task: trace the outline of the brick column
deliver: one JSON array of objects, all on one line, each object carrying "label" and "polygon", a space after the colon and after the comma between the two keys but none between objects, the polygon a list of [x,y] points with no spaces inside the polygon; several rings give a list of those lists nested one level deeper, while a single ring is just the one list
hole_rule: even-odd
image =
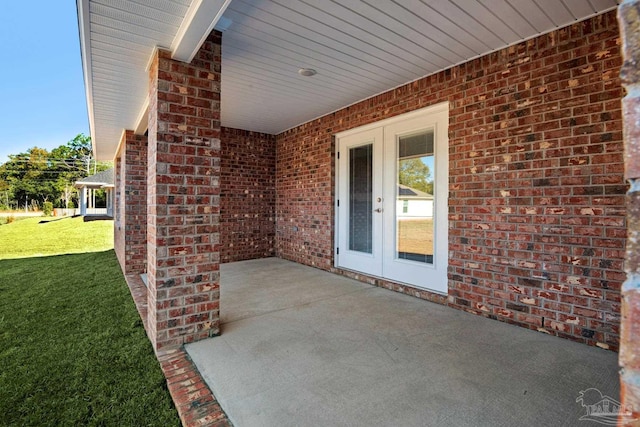
[{"label": "brick column", "polygon": [[[122,263],[119,246],[120,246],[119,240],[122,239],[123,242],[123,236],[117,232],[117,226],[121,220],[122,203],[122,195],[124,191],[124,185],[122,178],[123,173],[122,168],[121,149],[116,154],[113,162],[114,164],[114,205],[113,209],[114,227],[114,243],[116,254],[120,263]],[[122,244],[122,252],[124,252],[124,242]]]},{"label": "brick column", "polygon": [[621,33],[624,63],[621,70],[621,77],[628,94],[623,100],[624,137],[625,145],[625,176],[631,185],[627,197],[628,212],[627,217],[628,237],[625,268],[627,279],[622,288],[622,308],[621,341],[619,360],[621,368],[621,393],[622,403],[629,409],[633,408],[634,425],[640,425],[640,0],[626,0],[618,8],[618,18]]},{"label": "brick column", "polygon": [[148,247],[148,315],[149,335],[156,351],[219,334],[219,286],[220,126],[220,52],[221,34],[214,31],[207,39],[192,62],[188,64],[172,60],[169,51],[157,50],[150,69],[149,127],[148,138],[148,223],[147,237]]},{"label": "brick column", "polygon": [[146,264],[147,238],[146,234],[147,196],[147,136],[135,135],[133,131],[127,130],[122,134],[116,165],[116,193],[114,211],[114,245],[122,269],[125,275],[132,274],[140,274],[146,272]]},{"label": "brick column", "polygon": [[125,273],[125,245],[123,225],[124,201],[124,195],[125,187],[123,178],[124,174],[124,164],[122,156],[122,148],[120,148],[114,159],[114,210],[113,214],[114,222],[114,249],[123,273]]}]

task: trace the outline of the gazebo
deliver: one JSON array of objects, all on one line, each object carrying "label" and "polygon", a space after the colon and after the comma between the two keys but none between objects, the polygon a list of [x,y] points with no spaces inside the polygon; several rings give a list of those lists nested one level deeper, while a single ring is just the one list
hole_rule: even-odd
[{"label": "gazebo", "polygon": [[[105,215],[109,217],[113,217],[113,200],[114,178],[114,169],[111,168],[87,177],[75,182],[74,186],[80,190],[80,215],[84,216],[93,215]],[[98,189],[105,189],[106,193],[106,208],[96,208],[95,203],[95,191]]]}]

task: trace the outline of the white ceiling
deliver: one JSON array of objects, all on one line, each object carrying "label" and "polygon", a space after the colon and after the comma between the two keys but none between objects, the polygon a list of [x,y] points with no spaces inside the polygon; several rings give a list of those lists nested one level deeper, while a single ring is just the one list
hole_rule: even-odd
[{"label": "white ceiling", "polygon": [[[155,46],[177,49],[176,41],[185,31],[192,36],[191,49],[179,44],[180,52],[191,50],[217,20],[215,9],[231,22],[223,35],[221,121],[226,126],[275,134],[373,95],[482,55],[616,7],[617,0],[236,0],[210,5],[210,0],[78,0],[81,36],[90,119],[97,157],[104,159],[113,157],[123,129],[143,130],[147,91],[146,67]],[[319,73],[312,77],[299,76],[298,68],[314,68]],[[192,15],[199,8],[199,23]]]}]

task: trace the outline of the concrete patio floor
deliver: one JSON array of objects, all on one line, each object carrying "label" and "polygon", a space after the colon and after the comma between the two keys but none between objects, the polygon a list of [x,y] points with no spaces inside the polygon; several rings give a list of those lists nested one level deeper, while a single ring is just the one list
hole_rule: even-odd
[{"label": "concrete patio floor", "polygon": [[576,400],[580,391],[593,388],[617,400],[619,395],[617,354],[473,315],[280,259],[269,258],[222,265],[221,270],[221,304],[222,336],[186,345],[186,350],[235,426],[539,426],[601,425],[578,419],[587,412]]}]

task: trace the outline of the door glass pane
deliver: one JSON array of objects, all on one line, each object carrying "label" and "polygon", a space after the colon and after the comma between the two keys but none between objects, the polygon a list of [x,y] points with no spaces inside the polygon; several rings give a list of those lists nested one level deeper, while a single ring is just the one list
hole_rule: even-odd
[{"label": "door glass pane", "polygon": [[373,144],[361,146],[349,149],[349,249],[353,251],[372,253],[373,211],[372,191],[373,179]]},{"label": "door glass pane", "polygon": [[434,184],[435,171],[434,158],[434,132],[431,130],[415,135],[400,137],[398,141],[397,177],[396,224],[397,237],[396,246],[396,254],[397,258],[432,264],[434,256]]}]

